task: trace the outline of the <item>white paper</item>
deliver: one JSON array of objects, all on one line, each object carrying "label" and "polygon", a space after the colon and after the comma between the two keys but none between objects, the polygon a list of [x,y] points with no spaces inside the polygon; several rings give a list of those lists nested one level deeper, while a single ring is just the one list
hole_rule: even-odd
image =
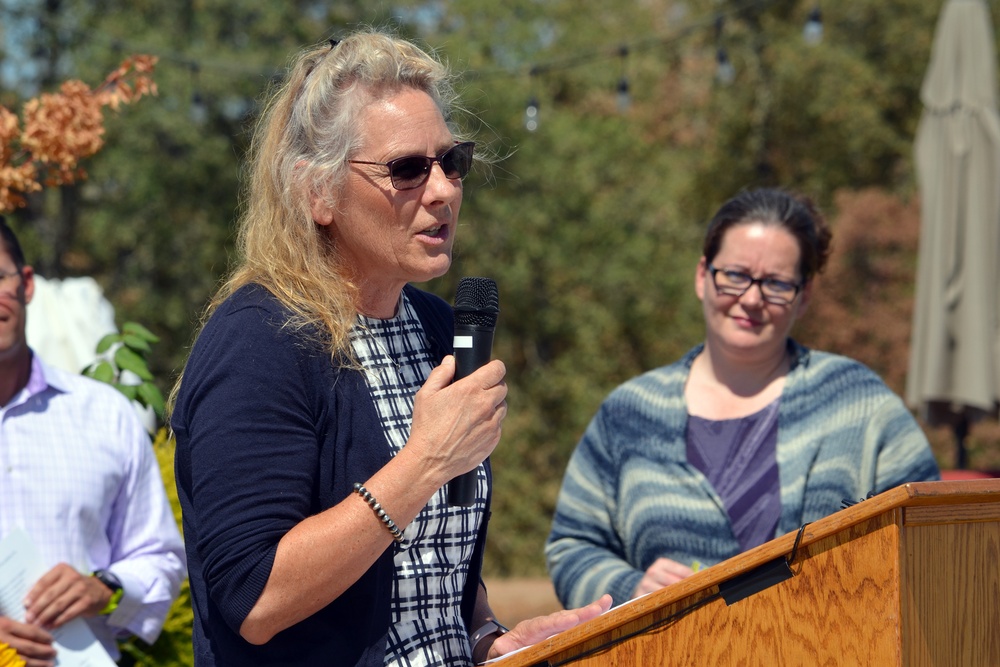
[{"label": "white paper", "polygon": [[[24,612],[23,601],[31,587],[44,573],[35,547],[27,533],[20,529],[10,532],[0,543],[0,614],[24,623]],[[111,658],[82,618],[77,618],[51,632],[57,652],[56,667],[115,667],[116,663]]]},{"label": "white paper", "polygon": [[481,664],[485,665],[491,664],[499,661],[532,647],[534,645],[525,646],[493,659],[487,660]]}]

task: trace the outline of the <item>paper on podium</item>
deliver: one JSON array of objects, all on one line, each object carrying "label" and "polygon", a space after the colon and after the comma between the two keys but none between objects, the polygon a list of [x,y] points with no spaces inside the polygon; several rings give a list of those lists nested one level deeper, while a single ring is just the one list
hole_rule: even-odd
[{"label": "paper on podium", "polygon": [[[0,543],[0,614],[24,622],[23,600],[32,586],[44,573],[35,546],[25,531],[18,529],[9,533]],[[57,652],[56,667],[115,667],[115,663],[82,618],[77,618],[51,632]]]}]

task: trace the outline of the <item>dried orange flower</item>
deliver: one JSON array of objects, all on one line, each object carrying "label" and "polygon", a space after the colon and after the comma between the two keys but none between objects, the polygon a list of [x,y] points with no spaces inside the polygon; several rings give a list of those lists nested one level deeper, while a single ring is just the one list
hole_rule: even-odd
[{"label": "dried orange flower", "polygon": [[44,93],[23,104],[23,129],[19,129],[18,116],[0,105],[0,213],[25,205],[24,194],[41,190],[43,186],[55,186],[72,183],[87,176],[78,163],[100,150],[104,142],[103,108],[108,107],[117,112],[121,105],[135,102],[145,95],[156,95],[156,86],[151,77],[157,58],[147,55],[137,55],[127,59],[94,90],[78,80],[70,80],[63,83],[58,93]]}]

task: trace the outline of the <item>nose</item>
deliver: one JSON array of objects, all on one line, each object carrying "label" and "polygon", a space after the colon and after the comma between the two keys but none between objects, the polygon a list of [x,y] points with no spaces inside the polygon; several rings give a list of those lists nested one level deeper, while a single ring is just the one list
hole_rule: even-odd
[{"label": "nose", "polygon": [[745,292],[740,297],[740,302],[750,306],[759,306],[763,304],[764,300],[761,281],[755,280]]},{"label": "nose", "polygon": [[459,179],[448,179],[439,161],[436,161],[431,164],[430,172],[428,176],[428,180],[424,189],[424,196],[430,198],[432,202],[436,201],[447,202],[454,200],[456,196],[460,197],[462,193],[462,181]]}]

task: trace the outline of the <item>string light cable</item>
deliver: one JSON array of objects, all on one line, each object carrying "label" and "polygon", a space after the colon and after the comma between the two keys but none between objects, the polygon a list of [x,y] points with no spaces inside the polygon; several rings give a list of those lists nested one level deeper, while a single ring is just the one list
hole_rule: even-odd
[{"label": "string light cable", "polygon": [[[463,79],[480,80],[542,74],[559,70],[571,69],[597,61],[618,59],[623,60],[625,56],[661,46],[669,45],[703,29],[715,26],[720,19],[774,4],[775,0],[745,0],[694,19],[678,27],[670,35],[654,35],[549,60],[520,66],[475,69],[462,73]],[[273,79],[283,75],[280,70],[253,66],[244,61],[205,58],[128,41],[92,30],[83,31],[51,17],[39,17],[33,13],[29,16],[38,23],[61,35],[69,35],[100,43],[115,51],[154,55],[163,63],[176,65],[189,71],[214,71],[224,74]],[[30,15],[8,7],[0,7],[3,13],[13,17],[23,14],[22,19]],[[818,17],[818,7],[813,10]]]}]

